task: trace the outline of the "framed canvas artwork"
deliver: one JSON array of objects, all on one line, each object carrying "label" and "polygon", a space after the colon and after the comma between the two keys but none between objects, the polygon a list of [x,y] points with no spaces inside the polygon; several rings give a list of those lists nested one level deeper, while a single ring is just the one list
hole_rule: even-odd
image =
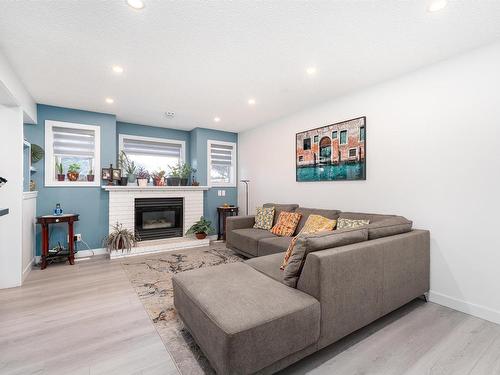
[{"label": "framed canvas artwork", "polygon": [[296,134],[296,182],[321,181],[356,180],[366,180],[366,116],[349,120],[302,132]]}]

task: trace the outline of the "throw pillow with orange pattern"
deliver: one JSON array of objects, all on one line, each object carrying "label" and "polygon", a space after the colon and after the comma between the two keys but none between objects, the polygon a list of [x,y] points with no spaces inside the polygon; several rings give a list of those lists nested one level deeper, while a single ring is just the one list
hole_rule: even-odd
[{"label": "throw pillow with orange pattern", "polygon": [[302,215],[300,213],[286,212],[282,211],[280,214],[276,223],[271,229],[270,231],[274,234],[278,236],[292,236],[299,222]]},{"label": "throw pillow with orange pattern", "polygon": [[284,259],[280,268],[282,271],[286,266],[291,256],[297,240],[301,235],[318,232],[325,231],[331,231],[335,228],[337,221],[333,219],[329,219],[320,215],[310,214],[304,226],[298,234],[294,238],[290,244],[285,254]]}]

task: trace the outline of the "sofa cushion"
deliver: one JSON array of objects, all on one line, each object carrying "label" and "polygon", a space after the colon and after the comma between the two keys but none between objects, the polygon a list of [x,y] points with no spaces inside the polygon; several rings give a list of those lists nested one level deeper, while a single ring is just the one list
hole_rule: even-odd
[{"label": "sofa cushion", "polygon": [[396,215],[392,215],[376,214],[369,213],[347,212],[342,212],[339,214],[339,218],[342,218],[356,220],[369,220],[370,223],[375,223],[375,222],[387,219],[396,217]]},{"label": "sofa cushion", "polygon": [[368,238],[368,229],[359,229],[338,233],[329,231],[303,235],[297,237],[297,240],[287,264],[283,272],[283,280],[284,284],[294,288],[296,287],[299,276],[308,253],[312,252],[351,244],[366,241]]},{"label": "sofa cushion", "polygon": [[279,282],[283,283],[283,271],[280,270],[280,265],[284,255],[281,251],[280,253],[270,254],[272,255],[261,256],[244,261],[255,269],[264,274]]},{"label": "sofa cushion", "polygon": [[258,256],[258,244],[259,240],[266,238],[273,238],[277,237],[267,230],[250,228],[245,228],[243,229],[236,229],[232,231],[231,240],[231,245],[244,252],[254,256]]},{"label": "sofa cushion", "polygon": [[296,289],[290,288],[276,281],[244,263],[234,263],[177,273],[173,279],[174,303],[178,314],[218,374],[247,374],[254,373],[289,355],[318,342],[320,329],[320,305],[316,299]]},{"label": "sofa cushion", "polygon": [[255,221],[254,228],[259,229],[269,230],[272,228],[274,217],[274,211],[275,211],[274,207],[257,207],[256,210]]},{"label": "sofa cushion", "polygon": [[271,254],[280,253],[287,250],[292,240],[292,237],[279,237],[275,236],[270,238],[266,238],[259,240],[257,256],[265,256]]},{"label": "sofa cushion", "polygon": [[299,221],[300,221],[301,215],[298,213],[290,212],[286,212],[282,211],[279,216],[277,223],[270,229],[272,233],[278,236],[288,236],[288,237],[292,236],[295,231]]},{"label": "sofa cushion", "polygon": [[361,227],[369,224],[370,222],[369,220],[361,219],[355,219],[339,218],[338,220],[337,227],[338,229],[355,228]]},{"label": "sofa cushion", "polygon": [[368,231],[368,235],[370,240],[409,232],[412,230],[412,221],[400,216],[395,216],[395,217],[377,221],[366,226]]},{"label": "sofa cushion", "polygon": [[311,214],[319,215],[325,217],[329,219],[335,219],[335,220],[339,217],[340,211],[336,210],[310,208],[298,207],[295,212],[303,214],[296,229],[296,235],[301,231],[308,219]]},{"label": "sofa cushion", "polygon": [[289,212],[293,212],[299,207],[298,204],[283,204],[267,203],[262,206],[264,207],[275,207],[275,213],[273,223],[273,225],[275,225],[278,219],[279,215],[282,211]]}]

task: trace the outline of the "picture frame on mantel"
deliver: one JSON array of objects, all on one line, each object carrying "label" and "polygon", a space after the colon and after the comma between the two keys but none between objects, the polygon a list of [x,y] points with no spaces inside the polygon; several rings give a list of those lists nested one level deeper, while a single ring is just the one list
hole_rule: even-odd
[{"label": "picture frame on mantel", "polygon": [[366,180],[366,116],[356,118],[301,132],[296,133],[296,182],[333,181]]}]

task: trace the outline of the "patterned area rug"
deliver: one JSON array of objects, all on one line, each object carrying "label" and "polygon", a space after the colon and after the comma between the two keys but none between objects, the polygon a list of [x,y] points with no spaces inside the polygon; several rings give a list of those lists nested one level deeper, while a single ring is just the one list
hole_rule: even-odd
[{"label": "patterned area rug", "polygon": [[215,243],[206,247],[154,254],[146,256],[127,258],[122,261],[122,265],[131,282],[169,352],[183,375],[210,374],[215,373],[208,361],[176,315],[173,303],[172,276],[177,273],[194,269],[214,266],[227,263],[238,262],[244,260],[234,252],[226,248],[223,243]]}]

